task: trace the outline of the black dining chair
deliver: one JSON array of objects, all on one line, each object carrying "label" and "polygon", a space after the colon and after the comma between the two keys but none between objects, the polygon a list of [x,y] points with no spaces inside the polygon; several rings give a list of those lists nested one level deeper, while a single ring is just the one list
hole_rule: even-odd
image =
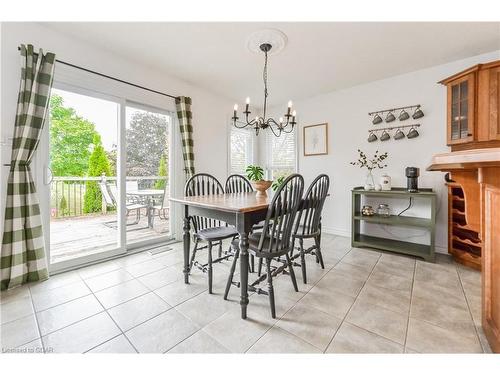
[{"label": "black dining chair", "polygon": [[[321,215],[328,192],[330,183],[329,176],[322,174],[315,178],[307,190],[300,210],[299,211],[293,235],[294,243],[297,239],[299,244],[298,248],[299,252],[295,257],[300,257],[300,264],[302,272],[303,283],[307,284],[307,276],[305,259],[305,255],[310,254],[315,255],[317,263],[324,269],[324,264],[321,249]],[[313,238],[315,243],[310,247],[304,250],[304,239]]]},{"label": "black dining chair", "polygon": [[225,183],[225,193],[233,193],[252,192],[254,191],[252,186],[249,180],[245,177],[241,175],[237,174],[231,174],[227,179]]},{"label": "black dining chair", "polygon": [[[238,234],[236,230],[233,226],[228,226],[225,222],[196,215],[191,217],[193,223],[194,233],[194,248],[189,267],[190,271],[194,265],[205,273],[208,272],[208,291],[212,294],[213,274],[213,263],[217,263],[232,256],[230,255],[220,256],[214,260],[212,258],[212,247],[214,243],[219,243],[219,254],[222,254],[222,241],[229,238],[235,238]],[[224,194],[223,187],[217,179],[209,174],[201,173],[193,175],[186,183],[185,188],[185,196],[194,196],[207,195]],[[207,249],[207,263],[200,263],[195,260],[197,251],[205,248]],[[199,247],[199,241],[207,241],[206,247]]]},{"label": "black dining chair", "polygon": [[[289,253],[293,250],[293,244],[292,237],[297,211],[301,202],[304,186],[304,181],[302,176],[297,174],[292,174],[286,178],[276,192],[268,208],[262,231],[258,233],[253,233],[249,235],[249,246],[248,253],[258,258],[266,259],[266,273],[267,285],[272,317],[276,318],[273,279],[271,268],[271,260],[285,255],[290,276],[295,290],[298,291],[297,283]],[[226,287],[224,299],[227,299],[230,288],[233,283],[233,277],[240,250],[238,241],[232,241],[232,246],[235,254]]]}]

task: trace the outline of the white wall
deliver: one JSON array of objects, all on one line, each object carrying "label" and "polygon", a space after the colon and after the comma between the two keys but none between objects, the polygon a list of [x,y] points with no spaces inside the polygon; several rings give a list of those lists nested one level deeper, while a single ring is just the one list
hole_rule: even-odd
[{"label": "white wall", "polygon": [[[214,94],[184,82],[164,72],[156,71],[146,66],[139,65],[103,50],[56,32],[42,25],[34,23],[1,23],[1,92],[0,96],[1,122],[0,139],[5,140],[13,135],[16,104],[20,77],[19,54],[17,48],[21,43],[30,44],[56,54],[58,59],[78,65],[141,85],[176,95],[190,96],[194,102],[192,106],[194,131],[195,169],[210,173],[223,180],[227,175],[227,143],[225,135],[227,123],[234,101]],[[161,108],[175,110],[175,105],[172,99],[154,94],[103,78],[97,78],[93,75],[70,69],[58,64],[55,75],[56,79],[76,83],[80,80],[80,85],[113,95],[124,95],[136,101],[155,105]],[[3,228],[3,221],[8,167],[1,167],[0,202],[0,228]],[[1,164],[10,162],[11,146],[3,146],[0,154]],[[183,172],[178,175],[183,185]]]},{"label": "white wall", "polygon": [[[324,230],[337,234],[350,235],[351,221],[351,188],[364,185],[366,173],[348,163],[357,159],[357,148],[371,154],[378,150],[389,153],[388,166],[385,170],[392,178],[393,186],[406,186],[404,171],[406,166],[420,167],[419,186],[434,188],[438,193],[438,202],[439,206],[436,245],[446,252],[447,244],[447,196],[442,173],[425,171],[431,160],[433,154],[450,150],[446,145],[446,89],[436,82],[474,64],[500,59],[500,50],[447,64],[354,87],[310,98],[306,100],[294,100],[294,105],[299,117],[299,172],[303,174],[306,180],[306,187],[318,173],[327,173],[332,180],[331,197],[327,200],[324,216]],[[417,120],[422,125],[418,130],[421,136],[415,139],[393,140],[383,142],[367,143],[368,129],[373,128],[368,112],[414,104],[421,104],[426,117]],[[329,123],[329,155],[303,157],[302,140],[302,126],[325,122]],[[403,235],[394,228],[383,228],[370,226],[369,231],[378,231],[389,230],[397,236],[410,237],[413,242],[425,242],[421,231],[412,232],[405,230]],[[405,208],[408,202],[389,202],[396,213]],[[422,206],[418,204],[406,214],[420,215],[424,214]],[[391,126],[400,123],[397,121],[390,124],[381,123],[378,127]],[[286,103],[280,108],[276,108],[278,116],[282,111]],[[376,183],[382,173],[375,171]],[[415,120],[409,119],[401,124],[411,124]]]}]

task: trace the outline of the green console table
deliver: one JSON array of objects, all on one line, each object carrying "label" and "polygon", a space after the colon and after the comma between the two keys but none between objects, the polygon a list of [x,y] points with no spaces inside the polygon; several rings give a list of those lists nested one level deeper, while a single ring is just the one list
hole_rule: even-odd
[{"label": "green console table", "polygon": [[[430,189],[422,189],[417,193],[410,193],[404,188],[394,188],[389,191],[383,191],[365,190],[361,187],[357,187],[352,190],[352,217],[351,240],[352,247],[368,247],[420,257],[428,261],[434,262],[435,258],[435,236],[436,214],[436,194]],[[394,198],[409,199],[410,197],[424,199],[429,201],[431,213],[430,218],[391,215],[387,218],[376,214],[372,216],[363,216],[361,210],[363,205],[362,200],[363,196],[367,197]],[[406,227],[415,227],[428,229],[430,233],[430,244],[419,244],[386,237],[373,236],[361,233],[361,221],[386,225]],[[384,203],[381,199],[380,203]]]}]

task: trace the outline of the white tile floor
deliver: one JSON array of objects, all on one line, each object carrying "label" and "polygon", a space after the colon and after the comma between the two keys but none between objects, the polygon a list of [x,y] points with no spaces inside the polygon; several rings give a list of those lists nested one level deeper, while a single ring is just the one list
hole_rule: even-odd
[{"label": "white tile floor", "polygon": [[271,319],[267,295],[250,295],[247,320],[240,319],[239,289],[233,287],[227,302],[222,298],[230,261],[215,265],[214,294],[208,295],[206,277],[195,270],[188,286],[182,280],[182,243],[174,244],[172,251],[152,256],[147,252],[126,257],[52,277],[47,281],[1,293],[1,344],[3,352],[15,349],[36,352],[189,353],[211,352],[288,353],[375,353],[460,352],[477,353],[490,351],[480,325],[480,273],[455,264],[446,256],[440,256],[435,264],[400,256],[364,249],[351,249],[349,239],[335,236],[323,236],[323,249],[326,269],[322,270],[312,258],[307,261],[308,285],[302,284],[300,269],[296,269],[300,292],[294,292],[289,276],[281,275],[275,280],[277,319]]}]

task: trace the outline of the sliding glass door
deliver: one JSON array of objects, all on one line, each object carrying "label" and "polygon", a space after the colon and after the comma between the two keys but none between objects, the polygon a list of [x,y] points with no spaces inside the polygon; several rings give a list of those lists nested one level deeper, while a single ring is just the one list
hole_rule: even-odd
[{"label": "sliding glass door", "polygon": [[171,115],[167,112],[137,104],[129,104],[124,100],[65,85],[56,85],[51,94],[49,118],[37,156],[37,175],[51,272],[74,267],[86,263],[125,253],[129,249],[152,244],[169,239],[171,218],[168,202],[169,190]]},{"label": "sliding glass door", "polygon": [[128,104],[126,108],[126,129],[125,133],[126,147],[126,220],[127,224],[126,237],[127,246],[131,248],[143,244],[147,244],[171,238],[171,213],[169,207],[170,186],[169,182],[171,139],[171,117],[169,113],[155,108],[137,104]]}]

